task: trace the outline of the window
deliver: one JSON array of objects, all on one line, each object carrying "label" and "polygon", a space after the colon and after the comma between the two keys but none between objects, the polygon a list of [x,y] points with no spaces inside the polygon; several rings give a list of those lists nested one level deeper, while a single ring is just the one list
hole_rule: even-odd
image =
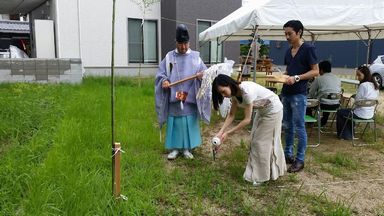
[{"label": "window", "polygon": [[[199,50],[204,63],[209,64],[214,63],[221,62],[222,58],[222,45],[217,46],[217,41],[205,41],[203,42],[199,42]],[[199,20],[197,29],[198,33],[199,34],[207,29],[212,25],[214,24],[213,22],[209,21],[203,21]]]},{"label": "window", "polygon": [[144,23],[143,28],[141,27],[142,19],[132,19],[128,18],[128,53],[129,63],[158,63],[158,59],[157,30],[157,21],[153,20],[145,20]]}]

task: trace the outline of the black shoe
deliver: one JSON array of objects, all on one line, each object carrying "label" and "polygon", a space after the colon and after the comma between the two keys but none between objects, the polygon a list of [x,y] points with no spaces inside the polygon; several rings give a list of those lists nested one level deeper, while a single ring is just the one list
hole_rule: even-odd
[{"label": "black shoe", "polygon": [[289,174],[290,173],[293,173],[301,171],[304,167],[304,162],[296,160],[288,169]]},{"label": "black shoe", "polygon": [[295,157],[293,156],[286,156],[285,158],[286,164],[293,164],[295,161]]}]

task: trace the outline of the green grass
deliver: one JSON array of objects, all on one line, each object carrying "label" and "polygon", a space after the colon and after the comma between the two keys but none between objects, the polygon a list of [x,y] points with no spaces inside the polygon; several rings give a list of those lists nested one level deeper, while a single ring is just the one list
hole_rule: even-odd
[{"label": "green grass", "polygon": [[[244,141],[215,161],[210,157],[197,150],[195,154],[196,159],[191,161],[180,159],[170,162],[165,159],[165,148],[159,140],[159,133],[154,110],[154,95],[153,79],[141,79],[139,88],[137,78],[117,78],[116,83],[116,141],[121,142],[122,148],[125,152],[122,156],[122,193],[128,197],[128,201],[115,201],[111,194],[111,158],[110,93],[109,78],[86,78],[81,85],[0,84],[0,215],[237,215],[299,215],[303,212],[310,212],[320,215],[340,215],[350,212],[349,206],[342,203],[329,201],[326,196],[318,196],[315,201],[311,201],[303,190],[292,187],[278,188],[282,184],[296,184],[300,181],[298,175],[288,175],[275,182],[270,182],[256,188],[243,180],[242,176],[247,159],[248,147]],[[332,157],[319,156],[319,159],[339,169],[353,170],[359,168],[354,160],[347,160],[346,154]],[[215,115],[211,125],[202,127],[213,129],[215,123],[221,120]]]},{"label": "green grass", "polygon": [[[116,205],[111,198],[111,177],[110,170],[111,164],[109,83],[108,79],[86,79],[82,86],[16,84],[12,85],[2,85],[2,116],[1,133],[2,153],[0,171],[1,184],[0,205],[2,214],[9,215],[16,213],[32,215],[55,214],[64,215],[115,214],[121,211],[134,214],[157,212],[152,202],[157,193],[152,192],[152,187],[160,187],[153,192],[163,193],[164,188],[162,184],[164,177],[162,170],[164,165],[159,158],[159,152],[162,147],[159,143],[157,133],[152,123],[154,118],[153,107],[153,91],[149,88],[136,88],[136,80],[117,80],[116,121],[116,140],[121,142],[128,155],[122,159],[123,168],[122,178],[130,181],[123,182],[123,190],[128,194],[133,194],[135,198],[120,207],[120,204]],[[152,84],[153,80],[146,80],[147,86]]]},{"label": "green grass", "polygon": [[354,172],[365,167],[360,166],[359,159],[350,154],[338,152],[335,154],[324,153],[319,151],[313,151],[312,153],[314,158],[315,164],[318,164],[322,170],[327,172],[332,175],[336,177],[342,177],[347,178],[349,173]]},{"label": "green grass", "polygon": [[349,205],[351,205],[353,200],[343,201],[339,201],[333,202],[328,199],[324,194],[325,193],[322,193],[318,195],[308,194],[310,195],[304,195],[305,199],[311,204],[310,210],[316,215],[322,215],[343,216],[352,215],[353,212]]}]

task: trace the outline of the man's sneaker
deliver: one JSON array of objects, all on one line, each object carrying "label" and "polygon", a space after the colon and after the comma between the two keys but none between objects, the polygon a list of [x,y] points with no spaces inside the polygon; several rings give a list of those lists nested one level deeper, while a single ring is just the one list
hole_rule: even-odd
[{"label": "man's sneaker", "polygon": [[287,172],[288,171],[290,173],[295,173],[301,171],[304,167],[304,162],[297,160],[288,168]]},{"label": "man's sneaker", "polygon": [[295,157],[291,155],[292,156],[286,156],[285,158],[286,164],[293,164],[295,161]]},{"label": "man's sneaker", "polygon": [[177,150],[173,150],[173,151],[169,153],[167,157],[169,159],[167,160],[172,160],[176,159],[179,154],[179,151]]},{"label": "man's sneaker", "polygon": [[184,157],[188,159],[193,159],[194,157],[190,151],[188,150],[184,150],[183,153]]}]

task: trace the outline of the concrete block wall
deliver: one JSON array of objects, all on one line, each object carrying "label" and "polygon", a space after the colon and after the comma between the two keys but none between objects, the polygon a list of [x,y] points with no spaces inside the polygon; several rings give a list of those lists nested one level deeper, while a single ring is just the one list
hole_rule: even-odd
[{"label": "concrete block wall", "polygon": [[29,59],[0,59],[0,83],[9,82],[28,82],[51,83],[81,83],[83,76],[83,68],[81,59],[74,58],[68,59],[37,59],[31,58]]}]

